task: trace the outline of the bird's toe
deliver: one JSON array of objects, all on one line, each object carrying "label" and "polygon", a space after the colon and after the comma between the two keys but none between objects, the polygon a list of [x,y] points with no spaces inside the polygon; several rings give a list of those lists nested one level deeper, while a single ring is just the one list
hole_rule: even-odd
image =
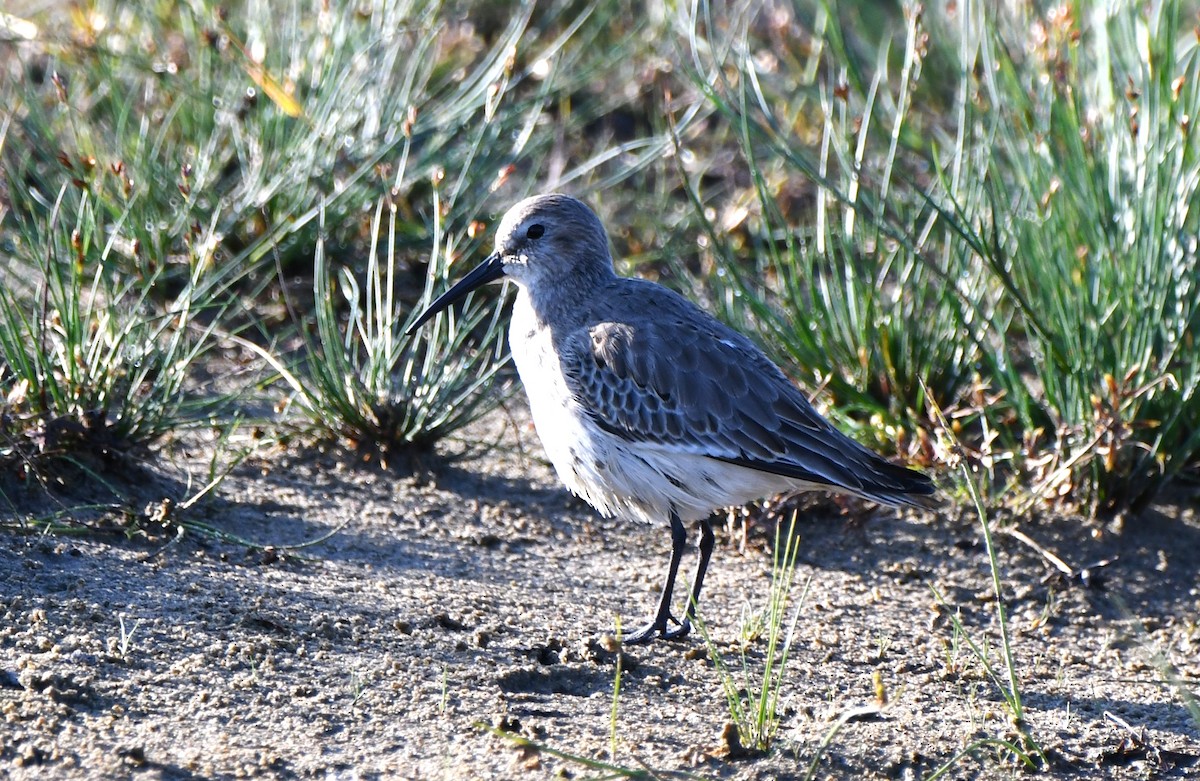
[{"label": "bird's toe", "polygon": [[[627,645],[642,645],[658,637],[670,640],[681,638],[687,635],[690,631],[690,621],[686,619],[681,623],[671,615],[667,614],[650,622],[633,632],[622,637],[622,644]],[[678,628],[670,628],[669,624],[678,624]]]},{"label": "bird's toe", "polygon": [[689,619],[685,619],[677,628],[671,629],[664,629],[662,633],[663,638],[669,640],[676,640],[681,639],[690,634],[691,628],[691,623]]}]

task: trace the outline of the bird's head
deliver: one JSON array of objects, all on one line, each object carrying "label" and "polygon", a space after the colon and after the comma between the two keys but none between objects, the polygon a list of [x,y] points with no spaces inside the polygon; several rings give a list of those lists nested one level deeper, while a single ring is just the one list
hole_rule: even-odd
[{"label": "bird's head", "polygon": [[546,194],[525,199],[511,208],[502,219],[496,234],[495,249],[482,263],[429,305],[406,331],[411,334],[436,314],[486,283],[506,277],[533,294],[540,289],[577,291],[613,275],[613,265],[606,232],[596,215],[582,202],[570,196],[559,194]]}]

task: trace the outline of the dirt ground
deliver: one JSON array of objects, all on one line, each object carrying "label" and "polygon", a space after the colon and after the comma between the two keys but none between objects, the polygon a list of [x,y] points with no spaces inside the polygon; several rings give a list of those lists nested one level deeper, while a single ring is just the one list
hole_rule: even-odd
[{"label": "dirt ground", "polygon": [[[245,464],[222,486],[219,497],[190,511],[193,519],[274,548],[256,549],[191,533],[177,540],[3,533],[0,543],[0,776],[8,778],[476,778],[599,777],[607,772],[552,755],[555,750],[607,762],[612,742],[616,647],[611,637],[618,615],[628,628],[649,615],[666,564],[668,532],[600,517],[560,487],[516,404],[517,425],[498,413],[477,426],[481,439],[505,429],[503,448],[438,469],[428,482],[352,465],[331,454],[275,453]],[[730,718],[721,678],[699,636],[622,651],[614,764],[667,777],[766,779],[814,778],[923,778],[978,738],[1006,736],[1003,701],[950,621],[957,610],[970,639],[995,651],[998,642],[986,555],[978,526],[967,514],[902,514],[857,503],[820,502],[801,512],[797,596],[808,582],[783,683],[779,737],[766,755],[732,756],[722,733]],[[1200,778],[1200,727],[1179,694],[1200,682],[1200,522],[1191,508],[1160,507],[1115,529],[1066,518],[1025,518],[1019,528],[1075,568],[1113,558],[1086,582],[1061,578],[1041,555],[1009,536],[997,535],[1028,727],[1050,759],[1049,774],[1066,778]],[[741,617],[765,608],[771,578],[770,523],[754,525],[744,552],[740,533],[720,533],[701,608],[712,638],[737,671]],[[986,746],[952,766],[949,778],[1009,778],[1028,774]],[[548,750],[526,749],[480,725],[517,732]],[[331,534],[324,542],[290,553],[280,548]],[[747,652],[753,666],[762,663],[762,639]]]}]

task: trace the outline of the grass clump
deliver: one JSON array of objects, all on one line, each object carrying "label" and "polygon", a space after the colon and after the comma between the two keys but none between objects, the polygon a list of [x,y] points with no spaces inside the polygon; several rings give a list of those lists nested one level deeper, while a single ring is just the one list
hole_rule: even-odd
[{"label": "grass clump", "polygon": [[[904,435],[924,424],[916,411],[924,408],[923,380],[937,399],[956,399],[968,383],[977,348],[964,335],[960,303],[944,294],[942,280],[970,273],[961,254],[929,259],[932,212],[905,182],[907,144],[925,119],[912,111],[912,91],[921,78],[920,30],[915,14],[906,15],[898,71],[893,80],[891,51],[885,46],[877,58],[875,74],[865,83],[832,13],[821,8],[809,23],[785,13],[767,21],[749,10],[719,16],[707,3],[696,16],[682,20],[692,58],[695,82],[730,125],[749,175],[746,186],[735,188],[721,215],[706,205],[707,194],[693,180],[693,195],[717,272],[713,278],[725,316],[758,335],[782,362],[827,396],[832,412],[878,446],[905,449]],[[771,42],[798,39],[803,45],[782,49]],[[705,37],[729,27],[717,42]]]},{"label": "grass clump", "polygon": [[[71,464],[91,469],[120,465],[125,457],[174,431],[205,422],[224,401],[219,395],[195,393],[189,382],[193,370],[214,344],[213,330],[195,321],[202,314],[213,316],[221,304],[197,265],[181,291],[167,302],[156,302],[152,293],[163,275],[161,270],[139,279],[113,271],[105,261],[107,230],[94,198],[87,190],[65,185],[44,222],[26,217],[13,244],[14,254],[0,272],[0,464],[21,479],[55,482],[56,465]],[[65,225],[65,200],[76,199],[74,223]]]},{"label": "grass clump", "polygon": [[[448,258],[455,255],[454,238],[443,236],[440,224],[436,230],[436,245],[420,306],[412,307],[394,295],[397,270],[397,215],[394,206],[381,201],[375,211],[365,291],[361,289],[353,273],[343,266],[334,277],[323,241],[317,247],[314,282],[315,329],[304,330],[304,355],[295,370],[282,370],[315,430],[354,443],[368,456],[377,452],[385,465],[390,454],[401,453],[417,458],[489,410],[512,388],[511,375],[503,371],[504,351],[502,308],[475,295],[450,317],[444,317],[411,337],[403,333],[424,305],[446,285]],[[338,313],[345,305],[349,310],[343,321]],[[386,236],[380,237],[386,213]]]},{"label": "grass clump", "polygon": [[[1195,461],[1200,448],[1200,371],[1194,358],[1200,311],[1198,234],[1200,230],[1200,164],[1194,119],[1200,109],[1200,65],[1194,36],[1180,2],[1161,2],[1146,9],[1131,3],[1088,12],[1085,6],[1008,19],[1008,30],[1035,32],[1028,51],[1018,54],[1009,39],[980,33],[970,81],[975,100],[963,107],[973,144],[987,152],[975,174],[981,179],[971,198],[958,198],[954,223],[1004,293],[1014,315],[1009,329],[988,339],[995,347],[993,384],[1007,393],[1016,431],[1038,443],[1022,455],[1039,493],[1072,495],[1095,509],[1143,506],[1167,480]],[[987,30],[990,20],[983,5],[964,8],[963,29]]]},{"label": "grass clump", "polygon": [[1070,500],[1094,512],[1143,507],[1169,479],[1196,463],[1200,448],[1200,373],[1193,359],[1198,322],[1200,162],[1195,139],[1200,63],[1181,2],[1167,1],[1146,8],[1132,3],[1002,9],[974,1],[934,10],[906,2],[896,17],[879,12],[888,34],[867,37],[853,13],[837,4],[820,5],[808,14],[719,13],[706,2],[682,22],[696,82],[732,128],[751,176],[719,213],[695,179],[692,190],[727,316],[752,328],[866,438],[928,457],[935,423],[921,415],[927,400],[949,410],[967,445],[1008,471],[991,475],[1025,483],[1029,495]]},{"label": "grass clump", "polygon": [[[800,544],[800,536],[795,525],[796,516],[794,512],[789,521],[777,523],[773,551],[772,579],[766,608],[760,613],[743,612],[740,663],[740,672],[731,672],[728,663],[709,635],[706,626],[697,618],[697,625],[721,679],[733,729],[727,729],[724,738],[731,758],[765,752],[772,746],[781,722],[780,705],[791,644],[807,590],[807,583],[788,621],[788,615],[795,579],[795,566]],[[760,667],[751,661],[750,647],[765,638]]]}]

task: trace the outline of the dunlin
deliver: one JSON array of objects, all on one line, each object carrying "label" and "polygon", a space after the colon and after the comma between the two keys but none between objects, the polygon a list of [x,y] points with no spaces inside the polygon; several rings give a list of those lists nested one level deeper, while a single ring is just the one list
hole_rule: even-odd
[{"label": "dunlin", "polygon": [[[815,411],[805,396],[757,346],[674,292],[655,283],[616,275],[604,226],[585,203],[563,194],[527,198],[508,211],[499,225],[493,254],[432,303],[408,328],[410,334],[436,314],[485,283],[507,277],[518,289],[509,332],[511,351],[529,399],[535,427],[562,482],[606,516],[619,515],[655,524],[669,524],[673,547],[655,618],[624,640],[639,644],[657,636],[676,638],[688,634],[715,539],[708,518],[717,509],[800,489],[823,489],[855,495],[887,505],[915,504],[935,490],[927,476],[890,463],[839,432]],[[672,593],[687,538],[686,523],[700,523],[697,565],[682,622],[671,614]]]}]

